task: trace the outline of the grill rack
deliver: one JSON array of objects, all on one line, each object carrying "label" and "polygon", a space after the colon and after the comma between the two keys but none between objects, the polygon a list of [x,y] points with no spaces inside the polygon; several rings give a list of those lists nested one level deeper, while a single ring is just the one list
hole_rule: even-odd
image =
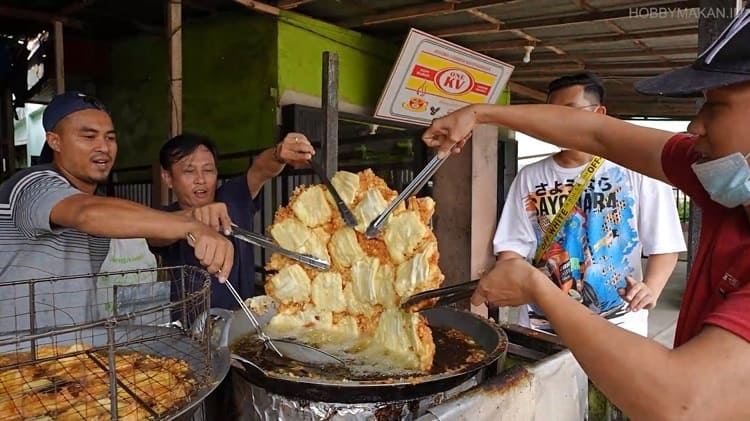
[{"label": "grill rack", "polygon": [[57,277],[0,283],[0,415],[12,420],[39,417],[46,419],[127,420],[165,420],[184,415],[186,407],[195,407],[218,382],[215,361],[215,345],[210,314],[210,275],[201,269],[187,266]]}]

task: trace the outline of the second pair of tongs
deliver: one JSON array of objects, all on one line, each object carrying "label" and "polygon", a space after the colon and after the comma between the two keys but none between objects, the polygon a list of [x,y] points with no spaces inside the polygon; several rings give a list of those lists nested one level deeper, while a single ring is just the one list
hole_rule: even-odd
[{"label": "second pair of tongs", "polygon": [[311,255],[303,254],[283,248],[270,239],[259,234],[240,228],[236,225],[232,223],[232,236],[248,243],[265,248],[269,250],[283,255],[300,262],[321,270],[328,270],[330,267],[330,262]]},{"label": "second pair of tongs", "polygon": [[401,308],[411,312],[419,311],[430,308],[446,305],[470,298],[474,292],[480,280],[475,280],[456,285],[423,292],[414,295],[401,304]]},{"label": "second pair of tongs", "polygon": [[[419,191],[437,171],[446,159],[450,156],[450,152],[439,152],[409,184],[401,192],[386,208],[380,215],[371,221],[365,232],[367,238],[375,238],[384,226],[390,214],[394,211],[397,206],[412,195]],[[448,150],[449,151],[453,149],[457,143],[456,141]]]},{"label": "second pair of tongs", "polygon": [[313,171],[324,184],[333,198],[338,210],[346,224],[351,227],[356,227],[358,224],[355,217],[335,188],[328,177],[323,167],[313,159],[309,159],[309,164],[313,170]]}]

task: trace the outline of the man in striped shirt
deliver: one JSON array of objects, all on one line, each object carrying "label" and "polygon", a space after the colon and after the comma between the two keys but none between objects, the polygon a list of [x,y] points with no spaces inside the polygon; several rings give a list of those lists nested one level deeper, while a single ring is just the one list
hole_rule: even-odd
[{"label": "man in striped shirt", "polygon": [[[175,241],[191,234],[195,239],[193,246],[197,260],[224,282],[233,264],[233,248],[231,242],[207,225],[187,216],[154,210],[126,200],[94,195],[98,183],[106,181],[117,154],[117,143],[112,121],[104,106],[97,100],[84,94],[71,92],[55,96],[43,114],[43,124],[46,131],[46,141],[41,160],[49,162],[18,172],[0,186],[0,332],[22,331],[29,328],[29,288],[27,284],[12,285],[13,281],[94,273],[98,271],[107,253],[110,238],[154,238]],[[37,327],[80,323],[92,320],[95,279],[79,278],[74,280],[36,284],[34,309]]]}]

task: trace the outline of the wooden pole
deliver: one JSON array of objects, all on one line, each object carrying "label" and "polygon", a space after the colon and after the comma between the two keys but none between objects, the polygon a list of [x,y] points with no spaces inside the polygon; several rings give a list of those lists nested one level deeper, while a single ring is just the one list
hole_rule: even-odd
[{"label": "wooden pole", "polygon": [[63,25],[62,21],[56,20],[54,23],[54,38],[55,60],[55,81],[56,93],[60,94],[65,92],[65,83],[64,60],[64,46]]},{"label": "wooden pole", "polygon": [[182,132],[182,57],[182,21],[181,17],[182,4],[181,0],[169,0],[168,15],[169,35],[169,62],[170,84],[169,92],[170,98],[170,137],[176,136]]},{"label": "wooden pole", "polygon": [[324,127],[322,143],[323,163],[327,176],[331,179],[337,170],[338,160],[338,93],[339,67],[338,57],[337,53],[323,52],[322,98],[322,112],[324,119]]},{"label": "wooden pole", "polygon": [[[169,82],[169,106],[170,114],[169,137],[173,137],[182,133],[182,114],[183,102],[182,89],[183,85],[182,74],[182,0],[167,0],[167,23]],[[170,200],[170,194],[169,189],[160,176],[160,166],[155,163],[152,175],[152,206],[166,206]]]}]

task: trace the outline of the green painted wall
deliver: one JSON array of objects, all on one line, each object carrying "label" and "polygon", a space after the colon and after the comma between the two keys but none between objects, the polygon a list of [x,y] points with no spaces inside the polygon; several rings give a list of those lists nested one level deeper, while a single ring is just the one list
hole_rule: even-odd
[{"label": "green painted wall", "polygon": [[260,14],[234,15],[187,27],[183,37],[184,49],[184,130],[209,134],[218,144],[222,153],[245,151],[272,145],[275,141],[276,111],[276,101],[270,90],[276,87],[276,22],[272,17]]},{"label": "green painted wall", "polygon": [[338,53],[339,58],[339,99],[352,104],[368,107],[374,107],[386,82],[400,47],[365,35],[291,12],[282,11],[279,17],[278,34],[278,79],[280,94],[288,90],[315,96],[321,96],[322,72],[322,52],[327,51]]},{"label": "green painted wall", "polygon": [[[290,12],[282,12],[278,19],[262,14],[228,14],[198,23],[186,23],[183,33],[183,130],[207,134],[217,142],[221,154],[263,148],[276,140],[276,109],[281,94],[287,90],[314,96],[321,96],[322,51],[336,52],[339,56],[339,94],[342,101],[365,107],[374,107],[379,97],[398,52],[399,46]],[[115,43],[111,51],[112,71],[110,79],[100,87],[99,94],[111,109],[119,137],[118,168],[156,163],[159,148],[168,136],[168,83],[166,41],[162,37],[142,35]],[[246,162],[237,162],[221,171],[237,171]]]},{"label": "green painted wall", "polygon": [[109,108],[118,134],[118,155],[116,165],[120,167],[151,163],[158,152],[158,148],[168,133],[167,78],[164,40],[156,37],[143,36],[119,42],[113,46],[111,52],[112,68],[111,79],[99,89],[99,95]]},{"label": "green painted wall", "polygon": [[[209,135],[216,142],[221,154],[255,149],[272,144],[275,139],[276,101],[269,89],[276,86],[276,21],[267,15],[249,14],[220,16],[209,21],[185,25],[183,32],[183,130]],[[156,162],[161,144],[167,139],[169,119],[168,84],[166,43],[163,38],[155,36],[139,36],[116,43],[111,50],[112,69],[111,78],[100,90],[100,95],[111,109],[118,133],[120,148],[117,163],[119,168]]]}]

